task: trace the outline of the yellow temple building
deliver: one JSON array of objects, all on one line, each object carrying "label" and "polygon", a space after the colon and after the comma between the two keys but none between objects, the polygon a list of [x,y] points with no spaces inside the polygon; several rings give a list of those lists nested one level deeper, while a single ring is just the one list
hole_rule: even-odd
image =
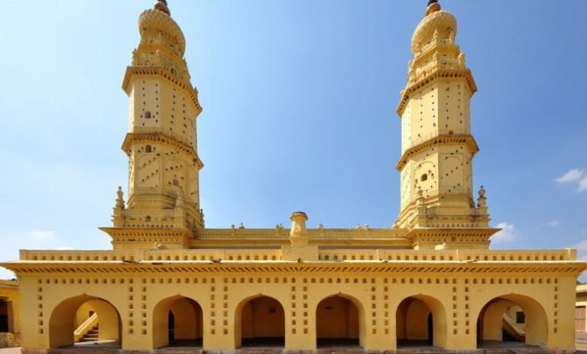
[{"label": "yellow temple building", "polygon": [[20,287],[20,317],[23,354],[58,353],[65,350],[96,348],[139,354],[159,349],[214,353],[241,351],[253,353],[315,353],[342,350],[378,353],[405,348],[460,350],[490,349],[508,340],[520,340],[522,347],[573,353],[575,334],[575,284],[587,263],[577,260],[576,250],[490,250],[490,237],[500,230],[491,227],[484,188],[474,192],[472,161],[479,148],[471,132],[470,99],[477,89],[460,47],[456,44],[457,24],[455,17],[432,0],[413,34],[407,84],[401,93],[397,112],[401,119],[401,154],[396,167],[401,176],[401,210],[393,228],[376,229],[366,226],[353,229],[306,228],[307,215],[301,211],[291,214],[291,228],[257,229],[234,227],[226,229],[206,228],[200,202],[199,174],[203,164],[198,155],[196,131],[197,119],[202,110],[184,58],[186,39],[164,0],[159,0],[153,9],[145,10],[139,17],[140,40],[121,84],[129,99],[129,130],[121,147],[129,159],[128,197],[119,188],[113,212],[113,226],[100,228],[112,238],[112,250],[80,251],[20,250],[20,260],[0,264],[16,273]]}]

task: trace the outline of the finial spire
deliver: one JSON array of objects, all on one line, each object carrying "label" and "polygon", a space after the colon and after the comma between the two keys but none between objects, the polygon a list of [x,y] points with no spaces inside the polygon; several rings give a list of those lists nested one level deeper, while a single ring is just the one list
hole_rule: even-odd
[{"label": "finial spire", "polygon": [[166,0],[157,0],[157,2],[155,4],[154,8],[160,11],[165,13],[170,16],[170,11]]},{"label": "finial spire", "polygon": [[119,185],[117,192],[116,206],[115,207],[120,209],[124,209],[125,205],[125,203],[123,197],[123,192],[121,187]]},{"label": "finial spire", "polygon": [[426,11],[426,16],[428,16],[430,14],[441,10],[441,7],[437,0],[429,0],[428,3]]}]

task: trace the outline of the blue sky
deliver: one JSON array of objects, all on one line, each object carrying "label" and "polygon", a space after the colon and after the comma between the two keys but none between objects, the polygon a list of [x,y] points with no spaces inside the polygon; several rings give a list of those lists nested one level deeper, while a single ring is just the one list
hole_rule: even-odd
[{"label": "blue sky", "polygon": [[[424,13],[426,1],[358,1],[336,0],[303,1],[169,0],[173,18],[182,26],[187,42],[186,58],[204,110],[198,119],[199,152],[205,166],[201,173],[201,195],[207,227],[222,228],[243,222],[246,227],[273,227],[280,222],[288,226],[291,212],[303,209],[309,216],[309,226],[350,227],[367,223],[374,227],[391,227],[399,211],[399,179],[394,167],[400,152],[400,121],[395,112],[401,90],[405,85],[411,35]],[[0,151],[0,216],[0,260],[17,259],[19,249],[109,249],[109,238],[96,227],[108,226],[118,184],[126,190],[127,160],[120,147],[127,128],[127,97],[119,86],[139,38],[136,23],[141,11],[152,6],[152,1],[0,0],[3,15],[0,24],[0,105],[2,109]],[[582,257],[587,256],[587,69],[587,17],[583,1],[491,1],[445,0],[440,3],[458,18],[458,40],[480,89],[472,100],[472,131],[482,151],[474,159],[474,186],[485,185],[493,226],[505,227],[491,248],[579,248]],[[0,278],[12,277],[9,272],[0,269]]]}]

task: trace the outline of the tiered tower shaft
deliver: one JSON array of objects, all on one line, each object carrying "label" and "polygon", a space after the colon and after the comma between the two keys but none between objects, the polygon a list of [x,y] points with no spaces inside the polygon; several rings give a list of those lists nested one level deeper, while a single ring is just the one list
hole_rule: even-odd
[{"label": "tiered tower shaft", "polygon": [[[473,158],[479,149],[471,133],[469,100],[477,89],[470,70],[465,66],[465,56],[455,42],[457,23],[453,15],[441,9],[439,4],[432,2],[428,7],[425,17],[418,26],[413,36],[411,48],[414,58],[409,64],[408,81],[397,110],[402,120],[402,156],[396,167],[401,172],[401,211],[396,225],[410,230],[428,228],[488,228],[489,218],[486,206],[476,205],[473,196],[473,179],[472,166]],[[468,241],[459,237],[437,236],[425,242],[421,238],[415,241],[416,247],[429,247],[447,243],[464,243],[471,246],[488,245],[487,237],[466,237]]]}]

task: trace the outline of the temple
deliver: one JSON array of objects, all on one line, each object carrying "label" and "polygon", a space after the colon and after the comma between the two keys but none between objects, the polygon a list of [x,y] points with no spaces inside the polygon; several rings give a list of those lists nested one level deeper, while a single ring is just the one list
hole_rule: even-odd
[{"label": "temple", "polygon": [[401,210],[393,227],[382,229],[359,226],[354,229],[306,228],[307,215],[301,211],[292,212],[290,228],[254,229],[234,226],[224,229],[206,228],[200,199],[199,174],[204,165],[197,152],[197,120],[202,110],[185,59],[186,39],[165,1],[158,1],[153,9],[145,10],[139,17],[140,40],[121,84],[129,99],[129,130],[121,146],[128,159],[128,195],[119,187],[114,205],[111,226],[100,228],[112,238],[112,250],[78,251],[20,250],[20,260],[0,264],[15,272],[19,280],[22,344],[24,354],[58,353],[73,349],[129,351],[148,354],[157,349],[218,352],[231,351],[278,353],[340,349],[375,353],[404,348],[428,348],[452,351],[484,349],[515,342],[519,348],[574,352],[575,283],[587,263],[577,260],[576,250],[490,250],[491,236],[500,230],[491,226],[485,189],[473,184],[473,158],[479,150],[471,128],[470,99],[478,89],[457,40],[457,19],[431,0],[413,35],[406,87],[401,92],[397,112],[401,120],[401,149],[396,167],[401,176]]}]

